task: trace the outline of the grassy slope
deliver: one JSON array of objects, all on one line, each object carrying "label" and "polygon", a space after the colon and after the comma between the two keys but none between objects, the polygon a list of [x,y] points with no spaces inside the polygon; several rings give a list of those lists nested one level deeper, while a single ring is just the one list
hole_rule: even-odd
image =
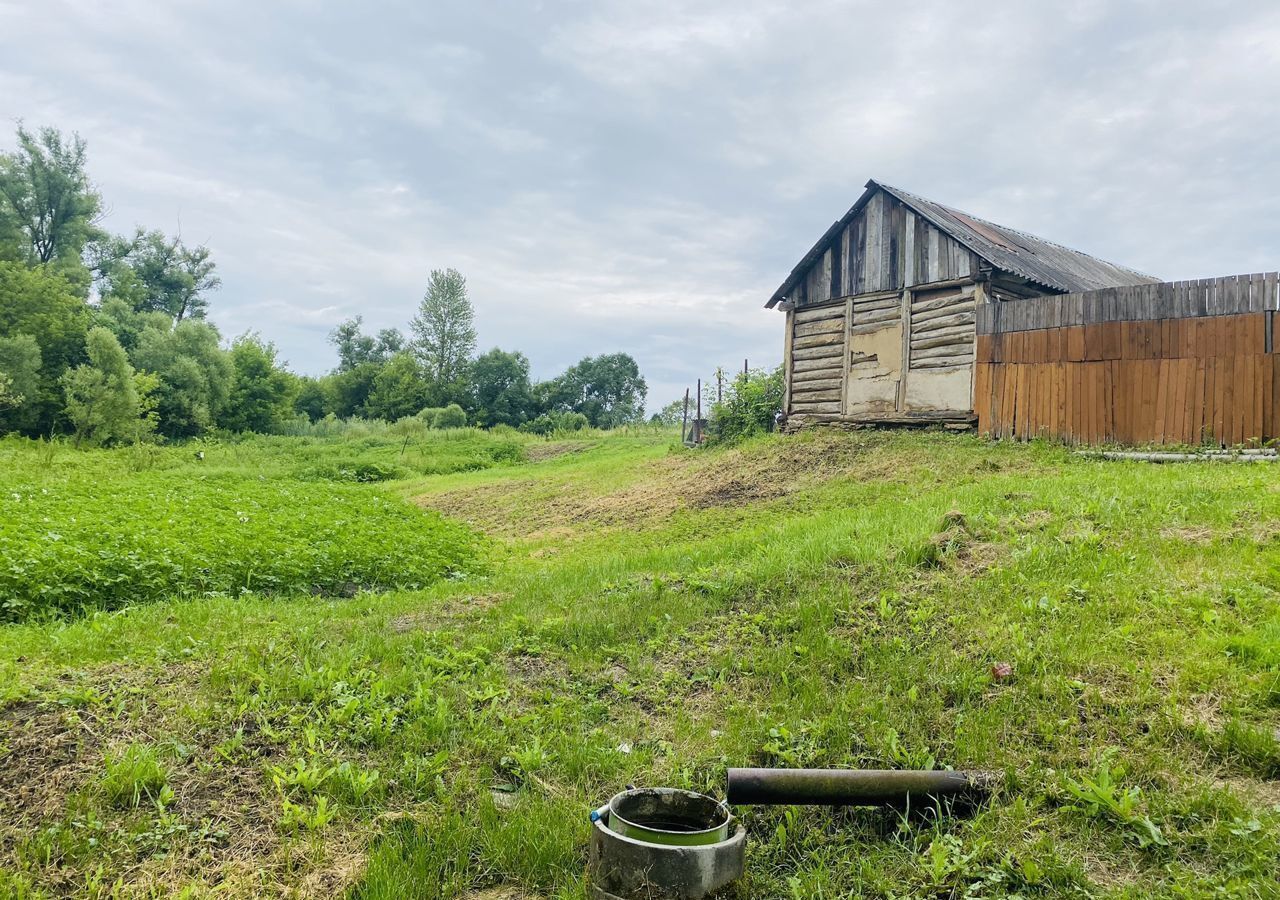
[{"label": "grassy slope", "polygon": [[[357,897],[459,896],[491,884],[513,884],[541,896],[580,896],[587,809],[627,782],[722,790],[724,767],[738,764],[986,767],[1007,773],[1000,799],[972,818],[899,817],[875,810],[750,810],[748,896],[1276,896],[1280,790],[1280,610],[1276,602],[1280,493],[1270,466],[1149,466],[1087,462],[1053,447],[997,445],[936,433],[770,438],[727,453],[670,454],[663,438],[591,438],[539,463],[397,483],[403,494],[495,534],[492,574],[413,593],[363,594],[351,601],[230,599],[172,602],[65,623],[6,627],[0,634],[0,674],[23,700],[0,712],[0,747],[10,746],[0,797],[26,812],[0,831],[0,861],[19,881],[86,893],[94,883],[165,894],[179,884],[238,893],[322,894],[352,883]],[[1071,793],[1108,771],[1119,787],[1093,790],[1094,804]],[[1011,663],[1011,678],[993,679],[994,662]]]}]

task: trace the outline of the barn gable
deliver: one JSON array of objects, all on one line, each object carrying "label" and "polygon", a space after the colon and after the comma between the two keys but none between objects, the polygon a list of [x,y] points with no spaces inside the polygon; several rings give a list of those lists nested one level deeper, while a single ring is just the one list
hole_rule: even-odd
[{"label": "barn gable", "polygon": [[785,299],[796,305],[807,305],[852,295],[889,291],[963,278],[997,281],[1008,298],[1156,282],[1156,278],[1016,230],[986,221],[872,179],[860,199],[815,244],[765,305],[772,308]]},{"label": "barn gable", "polygon": [[975,321],[979,310],[991,303],[1105,288],[1126,288],[1156,281],[1150,276],[976,217],[871,180],[857,203],[831,227],[799,263],[766,305],[786,310],[784,410],[793,421],[898,422],[925,421],[971,422],[974,418]]}]

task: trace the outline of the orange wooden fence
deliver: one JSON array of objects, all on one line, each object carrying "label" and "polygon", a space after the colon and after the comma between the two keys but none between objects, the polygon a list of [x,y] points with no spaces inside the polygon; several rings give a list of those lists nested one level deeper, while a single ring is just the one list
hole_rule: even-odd
[{"label": "orange wooden fence", "polygon": [[1274,439],[1280,431],[1280,366],[1274,351],[1280,344],[1280,323],[1276,322],[1277,284],[1275,272],[1224,279],[1153,285],[991,304],[979,311],[974,390],[979,429],[994,436],[1025,438],[1045,435],[1081,443],[1252,444]]}]

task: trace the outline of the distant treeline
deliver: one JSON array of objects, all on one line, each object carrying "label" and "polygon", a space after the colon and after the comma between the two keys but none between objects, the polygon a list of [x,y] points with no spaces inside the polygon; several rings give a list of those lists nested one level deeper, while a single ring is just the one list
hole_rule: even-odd
[{"label": "distant treeline", "polygon": [[550,381],[533,382],[525,354],[494,349],[477,356],[473,309],[463,276],[452,269],[433,271],[407,333],[394,328],[366,334],[360,316],[341,323],[329,336],[338,353],[337,369],[319,379],[288,372],[271,342],[250,331],[227,343],[207,317],[210,294],[221,285],[209,248],[187,245],[180,236],[139,228],[130,236],[112,235],[98,226],[103,201],[87,175],[85,141],[50,128],[33,132],[18,126],[16,150],[0,154],[0,434],[71,435],[78,444],[124,443],[156,438],[184,439],[216,431],[283,431],[328,417],[396,419],[415,415],[437,427],[506,425],[541,433],[589,426],[608,428],[641,420],[647,388],[634,359],[624,353],[587,357]]}]

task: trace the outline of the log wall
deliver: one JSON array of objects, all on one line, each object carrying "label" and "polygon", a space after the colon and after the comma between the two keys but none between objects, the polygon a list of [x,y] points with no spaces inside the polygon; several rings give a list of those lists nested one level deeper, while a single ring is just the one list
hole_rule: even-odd
[{"label": "log wall", "polygon": [[807,421],[890,421],[917,418],[965,419],[972,417],[972,380],[975,345],[974,322],[982,287],[964,278],[949,282],[902,290],[867,293],[789,310],[784,354],[787,380],[786,410],[800,425]]},{"label": "log wall", "polygon": [[1042,435],[1082,443],[1242,445],[1280,437],[1280,365],[1277,361],[1277,274],[1272,273],[1129,287],[989,304],[978,308],[974,401],[980,429],[994,436],[1026,439]]}]

